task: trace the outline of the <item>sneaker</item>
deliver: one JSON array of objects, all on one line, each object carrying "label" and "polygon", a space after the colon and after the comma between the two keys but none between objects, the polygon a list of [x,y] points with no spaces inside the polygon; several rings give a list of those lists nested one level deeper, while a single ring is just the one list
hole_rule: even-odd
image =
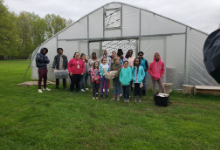
[{"label": "sneaker", "polygon": [[124,98],[124,102],[127,102],[126,98],[125,100]]},{"label": "sneaker", "polygon": [[129,99],[127,99],[127,102],[129,102]]},{"label": "sneaker", "polygon": [[41,89],[38,89],[38,93],[43,93]]},{"label": "sneaker", "polygon": [[140,98],[138,102],[141,103],[141,99]]},{"label": "sneaker", "polygon": [[82,92],[85,92],[84,89],[81,89]]},{"label": "sneaker", "polygon": [[73,92],[70,92],[70,94],[73,94]]},{"label": "sneaker", "polygon": [[98,100],[98,97],[95,98]]},{"label": "sneaker", "polygon": [[45,91],[51,91],[51,89],[50,89],[46,87],[47,88],[42,89]]},{"label": "sneaker", "polygon": [[135,96],[134,102],[137,102],[137,98]]},{"label": "sneaker", "polygon": [[86,88],[84,89],[88,90],[90,89]]},{"label": "sneaker", "polygon": [[91,98],[94,99],[95,99],[95,97]]}]

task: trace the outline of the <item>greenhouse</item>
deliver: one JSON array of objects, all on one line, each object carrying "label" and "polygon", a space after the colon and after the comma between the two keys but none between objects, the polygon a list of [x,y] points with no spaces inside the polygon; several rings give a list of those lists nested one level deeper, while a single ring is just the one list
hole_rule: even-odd
[{"label": "greenhouse", "polygon": [[[130,49],[134,50],[135,57],[139,51],[144,51],[144,58],[148,60],[148,63],[151,63],[155,52],[159,52],[165,65],[165,73],[163,77],[163,83],[172,83],[174,89],[181,89],[183,84],[198,85],[218,85],[217,83],[207,72],[203,62],[203,48],[204,42],[208,35],[208,34],[168,18],[146,9],[119,2],[113,2],[105,5],[84,16],[49,39],[43,43],[33,52],[31,65],[32,71],[32,79],[38,79],[38,74],[35,59],[35,55],[39,52],[42,47],[46,47],[48,51],[47,55],[50,60],[48,67],[48,80],[54,80],[54,74],[52,71],[52,65],[54,57],[57,53],[57,47],[63,48],[65,54],[68,58],[69,61],[73,56],[75,52],[85,53],[87,56],[91,56],[92,52],[96,52],[97,56],[100,57],[103,50],[107,50],[110,55],[112,51],[117,51],[120,47],[125,53]],[[147,77],[147,84],[152,84],[149,74]]]}]

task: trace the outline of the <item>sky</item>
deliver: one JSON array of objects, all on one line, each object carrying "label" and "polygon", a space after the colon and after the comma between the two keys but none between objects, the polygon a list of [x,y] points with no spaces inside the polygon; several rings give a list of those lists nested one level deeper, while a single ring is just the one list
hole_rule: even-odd
[{"label": "sky", "polygon": [[[145,8],[156,13],[167,17],[187,25],[207,33],[211,33],[212,31],[216,30],[219,25],[220,21],[220,0],[119,0],[116,2],[122,2],[133,5]],[[9,10],[14,12],[17,14],[22,11],[33,12],[43,17],[47,14],[53,13],[62,17],[76,21],[85,15],[98,8],[112,1],[110,0],[4,0],[4,4],[9,8]]]}]

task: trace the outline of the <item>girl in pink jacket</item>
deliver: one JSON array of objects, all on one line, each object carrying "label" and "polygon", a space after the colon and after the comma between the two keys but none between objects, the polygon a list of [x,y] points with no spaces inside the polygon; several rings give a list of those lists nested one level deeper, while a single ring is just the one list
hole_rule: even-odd
[{"label": "girl in pink jacket", "polygon": [[154,55],[153,61],[150,65],[148,71],[148,72],[151,76],[152,81],[153,85],[153,93],[155,97],[156,93],[156,82],[157,82],[162,90],[163,93],[165,93],[165,89],[161,79],[165,71],[164,68],[164,64],[161,60],[161,58],[159,54],[159,53],[156,52]]}]

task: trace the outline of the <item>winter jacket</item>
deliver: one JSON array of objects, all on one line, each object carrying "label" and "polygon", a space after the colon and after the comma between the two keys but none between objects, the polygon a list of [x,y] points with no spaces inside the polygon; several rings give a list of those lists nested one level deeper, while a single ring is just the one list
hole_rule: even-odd
[{"label": "winter jacket", "polygon": [[142,58],[140,60],[140,64],[144,69],[146,73],[148,70],[148,61],[146,59]]},{"label": "winter jacket", "polygon": [[[69,73],[75,74],[79,74],[84,73],[85,69],[85,67],[84,63],[81,59],[75,60],[77,59],[73,58],[69,61],[68,65],[68,69]],[[78,67],[79,64],[79,69]]]},{"label": "winter jacket", "polygon": [[[91,67],[91,72],[92,82],[100,83],[100,76],[98,75],[96,75],[95,70],[92,68]],[[99,78],[98,79],[96,82],[95,78]],[[98,71],[99,73],[99,68]]]},{"label": "winter jacket", "polygon": [[102,55],[99,60],[100,61],[99,64],[103,63],[101,61],[103,57],[106,57],[107,58],[107,62],[110,68],[111,66],[111,57],[110,57],[107,55]]},{"label": "winter jacket", "polygon": [[110,71],[117,71],[116,75],[115,73],[115,78],[113,78],[118,80],[119,79],[119,75],[122,67],[120,64],[114,64],[116,63],[112,64],[111,69],[110,67]]},{"label": "winter jacket", "polygon": [[[59,69],[60,57],[59,53],[58,55],[55,56],[54,59],[52,66],[52,69],[56,69],[54,68]],[[66,56],[64,55],[62,55],[63,61],[63,68],[66,69],[67,69],[68,64],[68,60]]]},{"label": "winter jacket", "polygon": [[148,72],[152,77],[153,78],[155,79],[153,80],[159,80],[163,75],[165,71],[164,68],[164,64],[161,60],[160,54],[159,56],[159,61],[157,62],[154,57],[153,60],[153,61],[150,65],[149,70],[148,68]]},{"label": "winter jacket", "polygon": [[99,66],[99,73],[101,77],[103,77],[105,73],[110,71],[110,69],[107,63],[105,65],[101,64]]},{"label": "winter jacket", "polygon": [[131,84],[130,83],[132,79],[132,68],[128,67],[125,69],[124,66],[121,70],[119,77],[119,80],[123,86],[127,86]]},{"label": "winter jacket", "polygon": [[[46,70],[47,66],[47,63],[48,65],[50,61],[46,55],[48,53],[48,49],[43,47],[42,49],[41,47],[40,53],[37,54],[36,59],[36,66],[39,68],[45,68]],[[43,49],[46,49],[46,53],[44,55],[43,53]]]},{"label": "winter jacket", "polygon": [[124,57],[123,59],[119,58],[119,63],[123,66],[121,67],[125,67],[123,65],[124,61],[127,61],[127,58]]},{"label": "winter jacket", "polygon": [[133,83],[142,83],[145,76],[145,72],[142,66],[139,65],[138,72],[137,74],[137,69],[136,68],[138,67],[133,66],[132,69],[132,77]]}]

